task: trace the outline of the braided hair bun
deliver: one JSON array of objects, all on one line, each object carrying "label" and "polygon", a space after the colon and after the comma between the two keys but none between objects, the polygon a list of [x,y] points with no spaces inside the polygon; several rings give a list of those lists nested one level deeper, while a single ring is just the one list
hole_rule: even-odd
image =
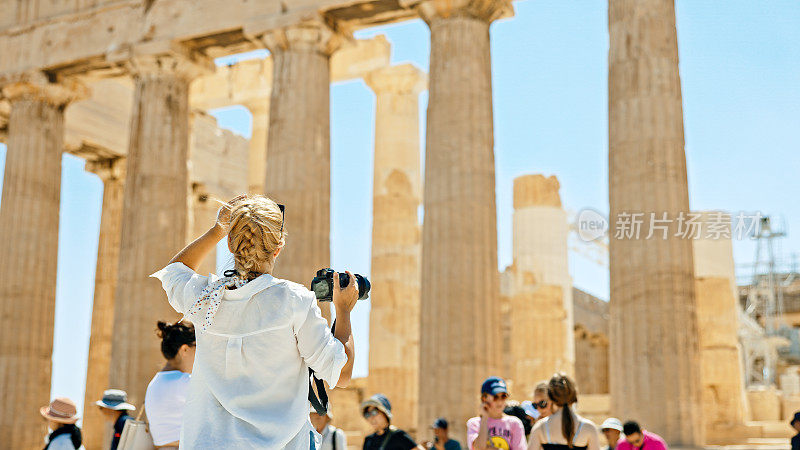
[{"label": "braided hair bun", "polygon": [[259,195],[251,195],[243,198],[232,205],[228,233],[229,248],[234,257],[235,269],[241,277],[251,279],[261,274],[265,266],[271,266],[274,262],[274,253],[285,244],[286,231],[283,226],[284,219],[283,214],[277,204],[269,198]]}]

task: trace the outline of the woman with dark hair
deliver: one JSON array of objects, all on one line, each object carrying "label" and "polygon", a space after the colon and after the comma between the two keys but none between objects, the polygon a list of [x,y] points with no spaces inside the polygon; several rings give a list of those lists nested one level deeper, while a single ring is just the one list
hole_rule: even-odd
[{"label": "woman with dark hair", "polygon": [[600,450],[599,433],[594,423],[580,416],[573,410],[573,406],[577,401],[577,391],[574,381],[563,373],[555,373],[548,383],[548,399],[559,409],[551,415],[537,422],[532,431],[527,450],[564,450],[568,449],[583,450]]},{"label": "woman with dark hair", "polygon": [[145,409],[149,423],[149,428],[156,448],[177,448],[179,444],[181,427],[183,419],[183,411],[187,396],[190,376],[194,362],[196,342],[194,327],[191,323],[183,322],[170,323],[159,321],[157,334],[161,339],[161,350],[164,357],[167,361],[161,371],[156,374],[149,384],[145,396]]}]

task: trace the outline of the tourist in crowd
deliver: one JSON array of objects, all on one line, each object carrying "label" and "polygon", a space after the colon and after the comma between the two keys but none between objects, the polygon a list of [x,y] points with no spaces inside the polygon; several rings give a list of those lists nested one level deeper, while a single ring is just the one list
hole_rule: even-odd
[{"label": "tourist in crowd", "polygon": [[623,426],[620,420],[616,418],[608,418],[601,424],[601,430],[607,441],[608,445],[604,450],[615,450],[623,430]]},{"label": "tourist in crowd", "polygon": [[562,373],[556,373],[548,383],[548,396],[550,401],[556,405],[558,409],[551,415],[537,422],[532,431],[528,447],[529,450],[554,450],[577,449],[596,450],[600,449],[599,431],[594,423],[580,416],[573,410],[573,406],[577,401],[577,389],[572,379]]},{"label": "tourist in crowd", "polygon": [[[271,275],[285,242],[284,207],[263,196],[238,196],[220,208],[216,222],[204,234],[174,256],[166,267],[153,275],[161,281],[170,305],[197,326],[197,356],[192,373],[181,433],[181,447],[193,449],[224,449],[263,448],[293,450],[306,450],[319,447],[318,436],[309,419],[309,368],[315,372],[315,376],[332,387],[348,385],[352,374],[354,353],[350,316],[358,296],[353,275],[345,289],[340,289],[338,272],[334,274],[332,300],[336,318],[335,334],[331,331],[318,306],[315,294],[299,284],[276,278]],[[221,278],[201,276],[195,270],[225,237],[236,265]]]},{"label": "tourist in crowd", "polygon": [[42,407],[40,410],[41,415],[47,420],[48,426],[51,431],[46,439],[45,450],[69,450],[82,449],[82,437],[81,430],[75,425],[78,420],[77,409],[75,403],[68,398],[56,398],[47,406]]},{"label": "tourist in crowd", "polygon": [[551,415],[557,410],[557,406],[552,403],[548,395],[548,381],[542,381],[537,384],[534,390],[532,404],[539,414],[538,421]]},{"label": "tourist in crowd", "polygon": [[444,450],[461,450],[461,447],[458,441],[449,438],[448,423],[445,418],[440,417],[435,421],[431,427],[434,434],[434,442],[429,441],[425,443],[425,447],[429,449]]},{"label": "tourist in crowd", "polygon": [[504,414],[515,417],[519,418],[523,425],[525,433],[526,441],[529,435],[533,425],[535,421],[530,418],[528,413],[518,402],[514,401],[508,401],[506,406],[504,409]]},{"label": "tourist in crowd", "polygon": [[375,394],[369,399],[361,404],[362,415],[374,430],[372,434],[366,437],[363,446],[364,450],[376,449],[387,450],[396,450],[423,449],[422,445],[417,445],[415,441],[403,430],[397,428],[391,425],[392,413],[391,404],[386,396],[382,394]]},{"label": "tourist in crowd", "polygon": [[113,434],[110,446],[110,450],[116,450],[126,421],[132,418],[127,412],[136,410],[135,406],[127,402],[127,393],[121,390],[109,389],[104,392],[102,399],[95,402],[107,422],[113,423]]},{"label": "tourist in crowd", "polygon": [[413,449],[424,450],[422,446],[417,444],[406,432],[391,425],[392,413],[391,404],[386,396],[382,394],[376,394],[361,404],[362,415],[372,428],[374,432],[365,438],[363,445],[363,450],[409,450]]},{"label": "tourist in crowd", "polygon": [[631,450],[635,449],[656,450],[668,450],[666,442],[659,436],[646,430],[642,430],[639,424],[634,421],[627,421],[623,426],[623,432],[625,435],[625,439],[618,442],[616,450]]},{"label": "tourist in crowd", "polygon": [[319,414],[312,408],[308,417],[313,427],[322,437],[320,450],[346,450],[347,448],[345,432],[331,424],[333,417],[329,406],[325,414]]},{"label": "tourist in crowd", "polygon": [[147,388],[145,398],[145,410],[149,424],[149,429],[155,445],[161,447],[176,449],[179,445],[184,409],[187,399],[190,377],[195,357],[196,343],[195,330],[193,325],[184,321],[169,323],[160,320],[157,324],[157,334],[161,341],[161,353],[167,361],[162,370],[157,373],[150,382]]},{"label": "tourist in crowd", "polygon": [[792,450],[800,450],[800,411],[795,412],[794,416],[790,423],[793,430],[797,431],[797,434],[791,438],[791,446]]},{"label": "tourist in crowd", "polygon": [[467,420],[467,445],[470,450],[484,450],[498,448],[513,450],[521,450],[525,448],[525,438],[524,427],[519,418],[503,414],[509,396],[506,383],[501,377],[489,377],[481,385],[481,404],[479,416]]}]

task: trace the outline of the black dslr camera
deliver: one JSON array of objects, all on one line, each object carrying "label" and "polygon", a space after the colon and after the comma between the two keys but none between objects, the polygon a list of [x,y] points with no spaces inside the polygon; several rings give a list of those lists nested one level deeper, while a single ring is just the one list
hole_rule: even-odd
[{"label": "black dslr camera", "polygon": [[[330,268],[327,268],[318,270],[311,283],[311,290],[315,293],[316,297],[319,301],[332,301],[333,290],[334,270]],[[369,293],[371,286],[369,280],[365,277],[358,274],[354,274],[355,280],[357,284],[359,296],[357,300],[362,300],[368,298]],[[343,272],[339,274],[339,280],[340,288],[344,288],[349,284],[350,276]]]}]

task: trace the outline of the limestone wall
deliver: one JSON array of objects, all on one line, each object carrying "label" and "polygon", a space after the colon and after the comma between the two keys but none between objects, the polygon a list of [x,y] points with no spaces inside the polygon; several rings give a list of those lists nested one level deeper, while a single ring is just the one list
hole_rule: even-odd
[{"label": "limestone wall", "polygon": [[730,231],[730,216],[717,212],[702,212],[700,218],[702,232],[699,239],[693,239],[695,282],[701,365],[702,404],[708,440],[717,441],[731,434],[731,429],[742,426],[748,414],[748,403],[745,398],[742,359],[738,338],[738,308],[736,297],[733,255],[730,236],[709,234],[706,230],[717,224]]},{"label": "limestone wall", "polygon": [[530,175],[517,178],[514,182],[513,250],[514,263],[506,271],[503,278],[508,299],[508,307],[510,360],[506,361],[510,370],[509,374],[514,383],[515,397],[528,398],[537,382],[548,378],[556,371],[563,371],[573,375],[575,370],[575,352],[571,278],[568,271],[567,252],[567,220],[558,195],[559,184],[555,177],[546,178],[541,175]]}]

